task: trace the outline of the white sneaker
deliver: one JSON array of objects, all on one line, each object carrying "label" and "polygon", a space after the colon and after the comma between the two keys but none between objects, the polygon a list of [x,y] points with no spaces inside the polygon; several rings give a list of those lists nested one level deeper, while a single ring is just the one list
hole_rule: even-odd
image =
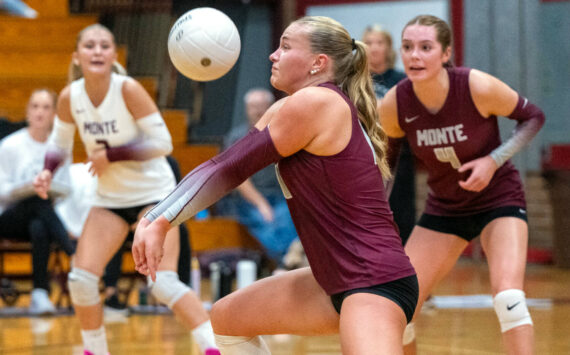
[{"label": "white sneaker", "polygon": [[32,290],[31,295],[30,307],[29,308],[31,314],[38,315],[51,315],[55,314],[56,310],[49,298],[47,290],[38,288]]}]

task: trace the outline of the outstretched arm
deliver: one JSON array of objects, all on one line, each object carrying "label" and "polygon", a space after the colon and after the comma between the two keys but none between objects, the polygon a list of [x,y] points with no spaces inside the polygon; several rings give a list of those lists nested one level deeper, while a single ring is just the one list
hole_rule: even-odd
[{"label": "outstretched arm", "polygon": [[137,228],[133,245],[133,257],[138,271],[154,278],[156,268],[161,258],[162,246],[166,233],[170,227],[177,225],[213,203],[240,184],[260,169],[283,158],[304,149],[318,155],[329,155],[337,153],[341,149],[335,146],[338,140],[332,132],[338,132],[347,121],[350,125],[349,107],[337,94],[326,88],[309,87],[300,90],[286,99],[274,103],[247,135],[217,156],[199,166],[186,176],[173,192],[162,201],[145,216]]},{"label": "outstretched arm", "polygon": [[171,226],[175,226],[190,218],[198,212],[209,206],[242,183],[247,178],[266,166],[277,161],[281,158],[272,141],[267,128],[262,131],[253,128],[246,136],[220,154],[199,166],[187,175],[167,197],[147,213],[144,217],[152,222],[160,216],[164,216],[169,221]]},{"label": "outstretched arm", "polygon": [[[331,97],[330,90],[321,88],[308,88],[298,91],[305,93],[296,94],[275,103],[270,108],[245,137],[235,143],[225,151],[196,168],[185,177],[172,193],[147,213],[138,225],[133,246],[133,256],[138,271],[153,278],[162,253],[162,245],[167,231],[213,203],[230,191],[238,186],[250,176],[264,167],[309,146],[325,130],[336,130],[335,126],[330,124],[330,115],[327,109],[331,108],[326,99]],[[332,145],[328,140],[322,145],[328,147]],[[338,95],[332,97],[338,99]]]},{"label": "outstretched arm", "polygon": [[215,202],[230,191],[238,186],[247,178],[264,167],[281,159],[281,155],[277,151],[270,136],[268,127],[261,131],[253,128],[246,136],[220,154],[199,166],[189,173],[168,196],[147,213],[137,228],[133,245],[133,255],[138,271],[144,274],[150,274],[154,279],[154,273],[161,257],[162,244],[167,231],[171,228],[181,223]]}]

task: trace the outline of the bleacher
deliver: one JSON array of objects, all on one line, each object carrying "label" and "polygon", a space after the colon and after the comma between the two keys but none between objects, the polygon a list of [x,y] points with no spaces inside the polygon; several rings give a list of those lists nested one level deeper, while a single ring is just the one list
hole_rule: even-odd
[{"label": "bleacher", "polygon": [[[85,27],[98,21],[97,15],[73,15],[69,13],[68,0],[28,0],[28,4],[39,12],[40,16],[32,20],[0,15],[0,83],[0,116],[16,122],[24,119],[27,101],[32,91],[38,88],[49,88],[59,93],[67,83],[67,71],[75,45],[78,32]],[[192,220],[187,222],[193,249],[197,253],[220,248],[231,248],[240,247],[258,249],[259,245],[247,232],[245,228],[232,219],[217,217],[204,220]],[[187,112],[179,110],[161,109],[162,114],[171,133],[174,147],[173,155],[180,165],[181,172],[184,176],[195,167],[218,153],[219,149],[217,145],[204,144],[196,145],[187,143]],[[32,272],[30,249],[30,243],[0,241],[0,279],[29,280]],[[50,268],[55,278],[65,285],[63,276],[69,268],[69,260],[63,252],[53,253]],[[136,77],[153,98],[157,98],[157,78],[149,77]],[[74,149],[74,162],[85,161],[86,155],[83,145],[76,134]],[[134,264],[127,250],[123,263],[123,270],[127,274],[134,273]],[[126,67],[128,52],[126,47],[118,47],[118,61]],[[10,303],[9,290],[0,287],[0,295],[6,303]],[[64,302],[59,297],[57,303]],[[23,288],[22,293],[30,291]]]}]

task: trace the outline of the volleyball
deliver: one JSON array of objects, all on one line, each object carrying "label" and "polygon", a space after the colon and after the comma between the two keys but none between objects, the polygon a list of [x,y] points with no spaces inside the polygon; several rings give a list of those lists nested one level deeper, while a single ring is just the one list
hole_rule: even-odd
[{"label": "volleyball", "polygon": [[171,60],[176,69],[185,76],[196,81],[209,81],[217,79],[226,74],[235,64],[240,54],[241,44],[239,33],[233,21],[225,14],[217,9],[206,7],[191,9],[181,16],[172,27],[168,39],[168,52]]}]

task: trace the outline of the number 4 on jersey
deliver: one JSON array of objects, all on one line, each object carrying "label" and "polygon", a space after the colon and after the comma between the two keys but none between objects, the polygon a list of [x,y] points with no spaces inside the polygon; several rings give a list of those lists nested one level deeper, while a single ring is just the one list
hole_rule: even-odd
[{"label": "number 4 on jersey", "polygon": [[441,148],[434,148],[434,153],[437,159],[442,162],[445,163],[450,163],[451,165],[454,169],[458,169],[461,165],[461,163],[458,158],[453,147],[445,147]]}]

